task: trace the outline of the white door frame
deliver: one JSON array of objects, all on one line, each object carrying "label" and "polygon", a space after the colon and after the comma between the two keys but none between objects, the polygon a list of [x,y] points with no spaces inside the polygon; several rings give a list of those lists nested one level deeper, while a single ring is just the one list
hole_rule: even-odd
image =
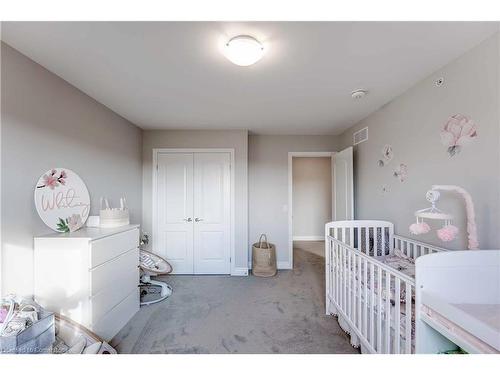
[{"label": "white door frame", "polygon": [[157,226],[158,222],[157,201],[157,189],[158,155],[162,153],[230,153],[230,238],[230,269],[231,275],[241,275],[241,272],[235,268],[235,259],[235,148],[153,148],[152,179],[152,239],[151,243],[153,252],[157,253],[155,242],[157,236],[158,230]]},{"label": "white door frame", "polygon": [[289,269],[293,269],[293,157],[307,157],[311,158],[318,157],[331,157],[331,176],[332,198],[332,219],[334,216],[334,168],[334,157],[336,153],[328,151],[326,152],[288,152],[288,241],[289,263],[287,267],[283,266],[282,268]]},{"label": "white door frame", "polygon": [[[352,199],[351,200],[351,216],[349,220],[354,220],[354,181],[352,181],[350,191]],[[336,196],[334,195],[333,197],[334,201],[332,201],[332,203],[334,207],[332,219],[334,221],[338,221],[337,216],[337,207],[334,203],[335,199],[336,201]],[[333,185],[332,189],[333,189],[336,184],[336,168],[335,170],[334,165],[332,165],[333,178],[333,182],[335,185]],[[348,182],[346,179],[346,192],[348,189]],[[340,153],[346,150],[346,149],[342,150],[337,153]],[[332,163],[336,163],[334,159],[332,159]],[[352,148],[352,146],[349,147]]]}]

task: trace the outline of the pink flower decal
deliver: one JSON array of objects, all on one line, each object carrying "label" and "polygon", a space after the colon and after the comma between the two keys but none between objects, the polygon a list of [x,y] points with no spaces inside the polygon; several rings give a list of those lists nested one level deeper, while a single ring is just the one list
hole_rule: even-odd
[{"label": "pink flower decal", "polygon": [[473,139],[477,137],[477,128],[475,124],[471,119],[464,115],[457,114],[450,117],[444,125],[440,134],[442,144],[447,147],[447,151],[451,157],[460,152],[462,146],[468,143]]},{"label": "pink flower decal", "polygon": [[65,186],[66,182],[65,179],[67,178],[67,174],[66,171],[62,170],[59,175],[60,176],[56,176],[57,172],[55,169],[52,169],[50,173],[43,176],[43,184],[39,186],[37,186],[37,188],[41,188],[48,187],[52,190],[60,184]]},{"label": "pink flower decal", "polygon": [[406,164],[402,163],[394,170],[393,176],[399,179],[400,182],[404,182],[406,180],[408,173],[408,168]]},{"label": "pink flower decal", "polygon": [[449,224],[447,225],[446,225],[442,228],[438,230],[437,231],[437,236],[444,242],[448,242],[454,240],[459,231],[457,227],[453,225]]}]

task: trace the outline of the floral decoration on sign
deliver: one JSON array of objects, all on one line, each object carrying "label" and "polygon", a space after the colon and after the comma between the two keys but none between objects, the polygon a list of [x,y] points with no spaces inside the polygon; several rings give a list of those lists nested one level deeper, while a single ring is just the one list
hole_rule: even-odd
[{"label": "floral decoration on sign", "polygon": [[57,177],[57,172],[54,168],[48,173],[43,175],[42,180],[43,184],[42,185],[38,185],[37,188],[38,189],[46,187],[50,188],[52,191],[56,187],[60,185],[65,185],[66,183],[65,181],[67,177],[67,174],[65,170],[61,170],[61,171]]},{"label": "floral decoration on sign", "polygon": [[452,157],[461,151],[461,147],[477,137],[477,126],[468,116],[457,114],[450,117],[443,126],[440,135],[442,144],[447,147],[447,151],[450,157]]},{"label": "floral decoration on sign", "polygon": [[79,229],[83,226],[82,218],[80,214],[74,214],[66,219],[58,218],[59,220],[57,224],[57,227],[58,231],[63,232],[73,232]]},{"label": "floral decoration on sign", "polygon": [[400,182],[404,182],[406,180],[408,172],[408,168],[406,164],[402,163],[394,170],[393,176],[399,179]]}]

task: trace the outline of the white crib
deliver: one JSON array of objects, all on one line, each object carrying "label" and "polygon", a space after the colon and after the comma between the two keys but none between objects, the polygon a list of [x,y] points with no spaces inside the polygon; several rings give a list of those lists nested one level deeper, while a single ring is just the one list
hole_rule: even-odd
[{"label": "white crib", "polygon": [[351,344],[356,347],[360,346],[363,353],[414,353],[414,311],[415,279],[384,263],[387,257],[394,254],[396,249],[404,256],[414,260],[419,256],[446,250],[434,246],[395,235],[393,224],[385,221],[355,220],[353,221],[339,221],[326,224],[325,233],[326,314],[337,316],[341,327],[351,336]]}]

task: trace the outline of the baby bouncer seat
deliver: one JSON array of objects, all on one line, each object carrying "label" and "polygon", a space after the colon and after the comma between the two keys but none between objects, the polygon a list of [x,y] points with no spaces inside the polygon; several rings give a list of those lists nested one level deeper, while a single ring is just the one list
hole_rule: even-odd
[{"label": "baby bouncer seat", "polygon": [[140,286],[141,294],[141,305],[148,305],[165,300],[167,298],[172,294],[172,290],[171,286],[164,282],[151,279],[151,277],[167,274],[172,272],[172,267],[166,260],[155,254],[141,249],[140,252],[140,264],[141,276],[140,280],[141,282]]}]

